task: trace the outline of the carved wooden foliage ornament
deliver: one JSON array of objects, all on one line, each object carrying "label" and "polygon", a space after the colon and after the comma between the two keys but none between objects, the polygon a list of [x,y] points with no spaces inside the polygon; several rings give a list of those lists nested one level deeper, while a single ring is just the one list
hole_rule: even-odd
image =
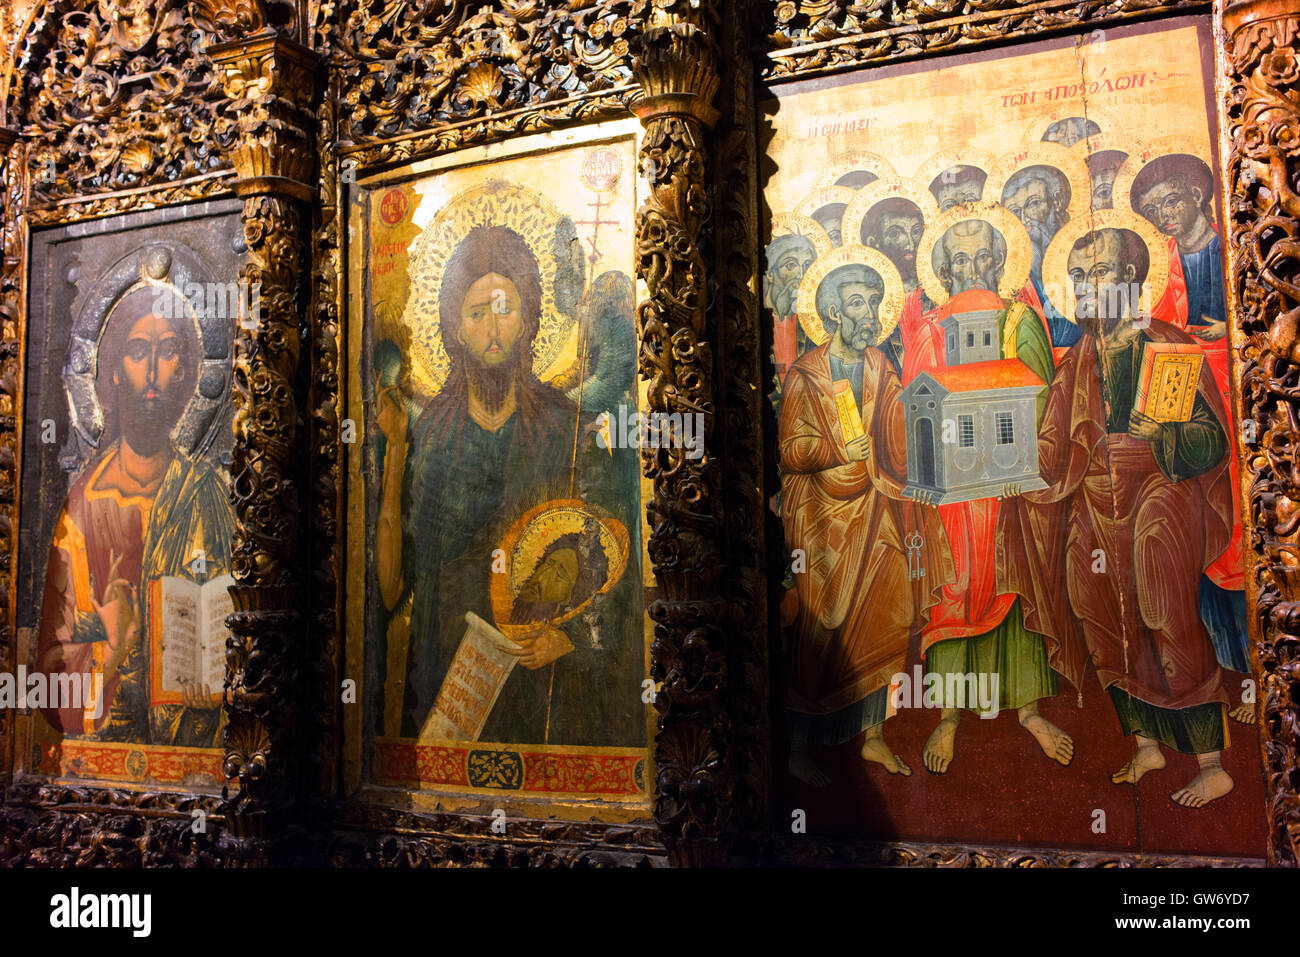
[{"label": "carved wooden foliage ornament", "polygon": [[1255,673],[1264,677],[1260,700],[1264,758],[1270,801],[1270,862],[1294,866],[1300,857],[1300,197],[1293,186],[1300,180],[1300,67],[1295,48],[1300,18],[1293,6],[1272,2],[1229,3],[1223,11],[1226,45],[1225,133],[1229,149],[1224,186],[1231,244],[1229,284],[1238,325],[1236,373],[1242,402],[1243,500],[1254,563],[1249,589],[1254,592],[1257,635],[1251,654]]}]

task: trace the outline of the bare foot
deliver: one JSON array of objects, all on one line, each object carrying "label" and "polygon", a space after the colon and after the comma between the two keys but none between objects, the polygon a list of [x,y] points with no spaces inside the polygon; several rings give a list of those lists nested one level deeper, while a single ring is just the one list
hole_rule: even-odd
[{"label": "bare foot", "polygon": [[1229,717],[1240,723],[1247,724],[1254,724],[1256,721],[1256,712],[1254,704],[1247,704],[1243,703],[1236,708],[1229,711]]},{"label": "bare foot", "polygon": [[1124,783],[1136,784],[1139,779],[1149,771],[1158,770],[1165,767],[1166,761],[1157,744],[1139,745],[1134,758],[1122,768],[1112,774],[1112,781],[1117,784]]},{"label": "bare foot", "polygon": [[928,738],[923,749],[923,762],[928,771],[938,774],[945,773],[953,757],[955,733],[958,723],[956,717],[942,719]]},{"label": "bare foot", "polygon": [[1046,756],[1065,766],[1070,765],[1073,755],[1073,740],[1062,730],[1036,713],[1024,716],[1020,721],[1021,725],[1034,737]]},{"label": "bare foot", "polygon": [[1199,808],[1229,793],[1234,788],[1234,783],[1230,776],[1218,765],[1202,766],[1200,773],[1181,789],[1171,794],[1171,799],[1182,806],[1193,808]]},{"label": "bare foot", "polygon": [[788,769],[790,774],[812,788],[823,788],[830,784],[832,779],[819,768],[805,752],[793,751],[789,754]]},{"label": "bare foot", "polygon": [[896,754],[892,751],[881,736],[868,735],[859,754],[864,760],[881,764],[892,774],[901,774],[908,776],[912,773],[910,767]]}]

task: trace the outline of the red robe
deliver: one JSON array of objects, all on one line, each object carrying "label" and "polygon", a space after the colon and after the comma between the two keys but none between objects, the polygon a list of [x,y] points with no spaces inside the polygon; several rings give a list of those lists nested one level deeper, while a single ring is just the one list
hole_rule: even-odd
[{"label": "red robe", "polygon": [[[933,509],[920,507],[901,496],[906,480],[906,447],[900,381],[883,353],[872,347],[864,352],[862,421],[873,442],[866,461],[848,460],[832,389],[828,343],[801,355],[788,372],[780,417],[780,448],[783,477],[782,516],[788,547],[804,551],[808,568],[794,575],[799,601],[789,698],[791,709],[808,714],[831,714],[888,685],[893,675],[903,670],[911,630],[938,598],[939,590],[952,573]],[[926,543],[909,557],[905,537],[918,530]],[[910,567],[925,567],[925,577],[912,579]]]},{"label": "red robe", "polygon": [[[936,506],[952,558],[955,578],[943,591],[942,599],[933,610],[922,637],[922,656],[935,643],[949,639],[979,636],[993,630],[1005,619],[1017,597],[1014,590],[1000,588],[996,579],[996,558],[999,501],[994,497]],[[903,383],[910,382],[919,372],[946,369],[942,327],[943,308],[923,314],[920,290],[916,290],[906,300],[899,320],[904,346]],[[1033,313],[1048,331],[1040,309]],[[984,293],[992,301],[997,295]]]}]

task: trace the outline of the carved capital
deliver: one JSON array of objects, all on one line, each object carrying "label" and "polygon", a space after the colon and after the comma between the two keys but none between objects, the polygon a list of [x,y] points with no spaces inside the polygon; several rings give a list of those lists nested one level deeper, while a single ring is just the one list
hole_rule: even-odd
[{"label": "carved capital", "polygon": [[311,109],[316,91],[318,58],[315,53],[278,34],[266,34],[256,37],[209,46],[205,51],[220,68],[222,85],[233,106],[239,131],[231,156],[238,176],[233,187],[243,196],[263,194],[282,195],[305,201],[315,196],[310,183],[314,167]]},{"label": "carved capital", "polygon": [[700,26],[687,22],[652,28],[638,38],[632,69],[645,97],[632,105],[633,112],[644,121],[657,116],[678,114],[692,117],[707,127],[713,127],[719,115],[713,104],[719,84],[716,62],[716,44]]},{"label": "carved capital", "polygon": [[1256,0],[1220,7],[1225,45],[1220,58],[1223,126],[1227,149],[1224,179],[1230,309],[1243,428],[1237,439],[1242,459],[1243,528],[1248,529],[1247,588],[1256,612],[1251,629],[1253,670],[1262,680],[1259,704],[1271,834],[1269,852],[1271,863],[1295,865],[1300,857],[1300,795],[1295,774],[1300,762],[1300,385],[1300,197],[1293,185],[1300,181],[1300,64],[1295,43],[1300,30],[1300,4],[1275,0]]}]

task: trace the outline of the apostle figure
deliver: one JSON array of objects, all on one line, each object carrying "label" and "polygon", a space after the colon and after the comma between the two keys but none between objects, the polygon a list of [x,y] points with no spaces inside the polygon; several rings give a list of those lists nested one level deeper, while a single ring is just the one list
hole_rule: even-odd
[{"label": "apostle figure", "polygon": [[[860,757],[901,775],[912,771],[884,740],[890,679],[903,668],[913,623],[922,620],[951,571],[933,512],[902,498],[906,474],[905,434],[898,376],[878,347],[883,323],[879,311],[890,263],[877,254],[871,265],[848,264],[832,269],[816,287],[816,308],[828,325],[835,325],[830,340],[802,355],[790,369],[780,415],[779,436],[783,480],[781,512],[788,545],[795,557],[795,584],[799,595],[788,702],[791,726],[790,773],[814,787],[826,786],[830,778],[811,761],[811,746],[841,744],[866,731]],[[850,436],[837,401],[851,403],[864,433]],[[918,531],[926,544],[926,554],[909,557],[905,536]],[[926,576],[912,576],[924,564]]]},{"label": "apostle figure", "polygon": [[1091,188],[1091,209],[1096,210],[1113,209],[1113,187],[1116,175],[1129,155],[1123,151],[1116,149],[1100,149],[1089,153],[1086,160],[1090,176]]},{"label": "apostle figure", "polygon": [[[1139,410],[1138,385],[1144,350],[1154,344],[1191,344],[1196,340],[1170,325],[1134,315],[1131,298],[1115,291],[1146,280],[1151,256],[1136,230],[1109,227],[1082,234],[1068,254],[1068,273],[1077,298],[1076,314],[1085,334],[1064,356],[1051,384],[1039,435],[1039,469],[1049,488],[1020,496],[1032,505],[1066,507],[1069,532],[1063,567],[1070,609],[1080,626],[1093,666],[1114,707],[1124,733],[1136,736],[1135,757],[1111,776],[1116,783],[1135,783],[1147,773],[1165,767],[1164,749],[1197,755],[1200,772],[1170,796],[1181,805],[1198,808],[1229,792],[1234,784],[1220,763],[1226,743],[1225,692],[1214,648],[1196,609],[1201,573],[1227,545],[1233,522],[1224,409],[1210,373],[1201,370],[1189,416],[1184,421],[1158,421]],[[1037,571],[1040,582],[1059,577],[1050,564]]]},{"label": "apostle figure", "polygon": [[[1197,338],[1203,345],[1207,363],[1225,409],[1231,409],[1229,358],[1219,235],[1213,224],[1211,203],[1212,179],[1208,164],[1189,154],[1172,154],[1159,157],[1141,169],[1134,178],[1130,193],[1133,208],[1168,238],[1175,265],[1171,269],[1170,295],[1175,309],[1161,316]],[[1240,520],[1235,518],[1233,537],[1200,584],[1201,615],[1214,641],[1222,665],[1240,673],[1250,672],[1244,587]],[[1243,703],[1230,712],[1234,718],[1245,723],[1254,722],[1254,704]],[[1233,488],[1237,485],[1236,461],[1229,456]]]},{"label": "apostle figure", "polygon": [[[1057,675],[1041,635],[1026,626],[1019,593],[1000,589],[995,578],[999,500],[989,498],[941,504],[937,508],[951,553],[956,577],[944,590],[922,633],[922,652],[929,674],[998,674],[1000,710],[1016,709],[1020,723],[1048,757],[1068,766],[1074,753],[1071,737],[1039,714],[1038,701],[1057,694]],[[998,294],[1008,254],[1006,237],[987,219],[971,217],[957,220],[940,235],[933,248],[933,269],[949,299],[925,324],[924,332],[905,345],[903,382],[909,382],[920,372],[946,368],[941,322],[949,314],[978,310],[997,310],[1003,358],[1018,358],[1046,384],[1052,377],[1053,359],[1045,321],[1022,303],[1006,303]],[[953,758],[961,707],[946,700],[938,724],[926,743],[922,757],[928,770],[944,774]]]},{"label": "apostle figure", "polygon": [[88,702],[84,709],[66,707],[44,711],[51,724],[65,733],[93,735],[98,740],[213,748],[219,744],[220,709],[211,699],[220,689],[188,682],[180,704],[153,703],[149,692],[162,663],[151,659],[150,636],[160,612],[151,586],[167,575],[201,583],[228,573],[234,521],[227,484],[211,464],[176,447],[171,434],[196,390],[198,337],[187,303],[173,287],[143,282],[112,307],[99,344],[97,380],[100,402],[119,434],[74,481],[58,518],[48,560],[38,648],[38,665],[46,674],[101,674],[103,702]]},{"label": "apostle figure", "polygon": [[795,311],[796,301],[800,280],[817,255],[812,242],[804,236],[793,232],[775,236],[766,249],[766,266],[763,279],[765,305],[772,310],[774,322],[774,355],[778,381],[783,382],[790,366],[809,344],[799,326]]},{"label": "apostle figure", "polygon": [[930,183],[930,190],[934,196],[941,212],[945,212],[955,206],[975,203],[980,201],[987,176],[987,172],[975,166],[958,164],[944,170]]},{"label": "apostle figure", "polygon": [[933,304],[926,300],[917,276],[916,259],[925,225],[922,214],[915,202],[899,196],[891,196],[880,201],[868,210],[862,221],[861,236],[863,244],[885,253],[899,272],[906,298],[898,323],[880,347],[891,361],[897,373],[901,374],[903,359],[903,329],[919,322],[922,315],[934,308]]},{"label": "apostle figure", "polygon": [[1094,121],[1081,116],[1063,118],[1052,122],[1043,133],[1042,140],[1069,147],[1089,136],[1093,136],[1101,132],[1101,127]]},{"label": "apostle figure", "polygon": [[1052,345],[1061,347],[1073,344],[1079,336],[1078,327],[1059,313],[1044,292],[1042,277],[1042,263],[1047,247],[1059,229],[1069,221],[1068,207],[1071,199],[1069,182],[1061,171],[1051,166],[1034,164],[1015,171],[1008,179],[1002,191],[1001,203],[1023,223],[1029,235],[1032,253],[1030,279],[1036,299],[1049,323]]}]

